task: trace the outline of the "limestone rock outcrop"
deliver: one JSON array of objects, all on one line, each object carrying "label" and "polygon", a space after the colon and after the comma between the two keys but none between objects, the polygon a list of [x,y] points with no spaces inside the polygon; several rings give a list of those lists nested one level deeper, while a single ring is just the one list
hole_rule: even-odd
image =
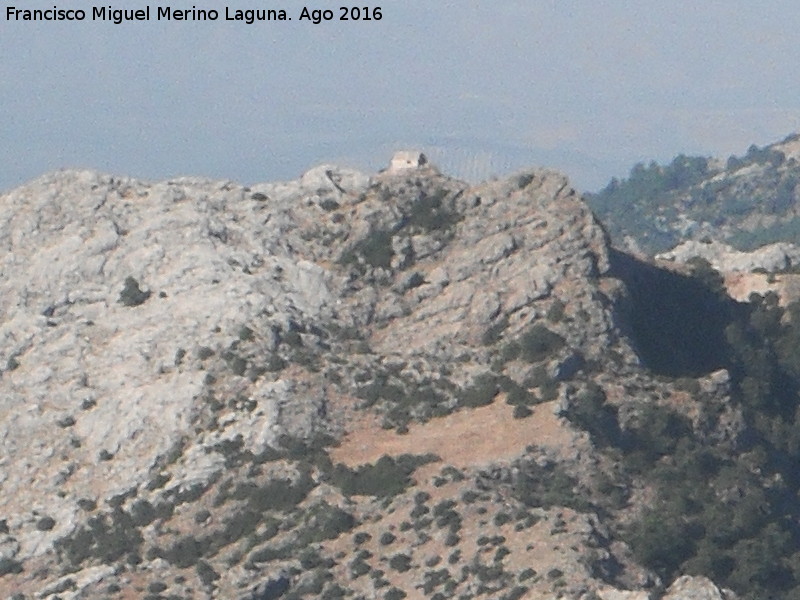
[{"label": "limestone rock outcrop", "polygon": [[669,587],[663,600],[733,600],[737,597],[731,591],[718,588],[714,583],[707,578],[701,577],[681,576]]},{"label": "limestone rock outcrop", "polygon": [[657,259],[684,263],[688,262],[693,258],[700,258],[709,262],[715,269],[725,272],[748,272],[759,271],[776,272],[789,270],[795,265],[800,265],[800,248],[790,243],[783,242],[766,245],[749,252],[737,250],[731,246],[720,242],[701,242],[690,240],[680,244],[668,252],[657,255]]},{"label": "limestone rock outcrop", "polygon": [[[617,321],[615,305],[625,286],[610,274],[609,248],[604,231],[562,174],[537,169],[471,187],[425,165],[371,175],[323,164],[293,182],[242,185],[189,177],[154,183],[84,171],[56,171],[0,197],[0,448],[0,594],[16,592],[42,598],[95,598],[127,589],[202,598],[266,597],[335,595],[346,582],[363,595],[383,586],[414,593],[441,585],[469,594],[506,592],[516,597],[544,597],[555,589],[576,597],[617,584],[652,589],[651,577],[614,546],[594,515],[545,503],[532,509],[516,486],[523,455],[532,474],[558,472],[564,481],[590,479],[601,461],[587,438],[555,413],[587,389],[589,372],[611,359],[621,372],[635,372],[639,360]],[[459,470],[420,450],[434,420],[501,401],[514,406],[481,413],[507,430],[495,433],[503,458],[472,456]],[[371,466],[359,463],[344,442],[362,432],[377,445],[380,431],[389,432],[393,452]],[[446,552],[460,579],[431,572]],[[487,510],[502,534],[488,539],[479,528]],[[451,418],[446,426],[475,435],[475,425]],[[485,545],[496,553],[507,572],[485,560]],[[420,471],[418,492],[408,491],[415,468]],[[507,423],[532,417],[531,431]],[[505,542],[524,529],[533,537]],[[424,503],[436,495],[432,518]],[[439,530],[425,534],[435,516]],[[410,510],[415,524],[399,518]]]}]

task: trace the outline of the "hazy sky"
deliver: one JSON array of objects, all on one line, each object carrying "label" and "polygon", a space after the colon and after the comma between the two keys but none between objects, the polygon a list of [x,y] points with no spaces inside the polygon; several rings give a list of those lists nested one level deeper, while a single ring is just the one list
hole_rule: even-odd
[{"label": "hazy sky", "polygon": [[[795,0],[740,1],[570,0],[441,1],[411,0],[366,4],[383,8],[381,21],[299,23],[301,7],[339,7],[339,3],[196,1],[193,6],[221,11],[217,22],[156,22],[155,7],[191,8],[192,4],[139,0],[110,5],[115,8],[151,7],[151,21],[118,25],[90,20],[93,0],[4,1],[0,18],[0,190],[7,189],[54,168],[83,167],[151,179],[194,174],[249,183],[292,178],[321,162],[335,162],[373,171],[386,165],[394,148],[421,148],[447,169],[472,177],[529,165],[554,167],[567,173],[580,190],[595,190],[642,159],[668,160],[679,153],[721,156],[744,153],[750,144],[766,145],[800,129],[800,7]],[[8,5],[50,8],[82,8],[90,14],[85,22],[16,22],[5,19]],[[285,8],[294,21],[248,24],[224,21],[224,8]]]}]

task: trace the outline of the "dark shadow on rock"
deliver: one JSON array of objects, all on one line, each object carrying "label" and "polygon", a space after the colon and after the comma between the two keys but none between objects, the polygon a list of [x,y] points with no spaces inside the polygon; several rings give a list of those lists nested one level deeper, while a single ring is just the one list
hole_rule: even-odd
[{"label": "dark shadow on rock", "polygon": [[610,274],[624,281],[628,290],[627,299],[618,309],[618,325],[630,338],[643,365],[658,374],[672,377],[689,376],[700,376],[728,366],[730,359],[724,328],[747,311],[747,306],[732,300],[723,293],[720,281],[714,281],[714,273],[701,277],[689,276],[658,267],[617,250],[612,250],[610,254],[611,267]]}]

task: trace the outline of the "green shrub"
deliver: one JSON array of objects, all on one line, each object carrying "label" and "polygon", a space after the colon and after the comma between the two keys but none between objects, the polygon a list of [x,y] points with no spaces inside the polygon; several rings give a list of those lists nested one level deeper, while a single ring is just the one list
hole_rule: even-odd
[{"label": "green shrub", "polygon": [[335,583],[334,583],[327,587],[324,591],[320,597],[323,600],[334,600],[338,599],[343,598],[347,595],[347,590]]},{"label": "green shrub", "polygon": [[547,508],[554,506],[561,506],[573,508],[578,511],[589,509],[588,501],[580,493],[576,492],[577,481],[554,464],[543,466],[531,461],[519,464],[519,473],[513,482],[512,493],[519,500],[528,506]]},{"label": "green shrub", "polygon": [[499,342],[502,337],[503,332],[508,328],[509,323],[507,315],[503,315],[503,317],[495,323],[490,326],[484,333],[481,340],[482,344],[486,346],[492,346],[498,342]]},{"label": "green shrub", "polygon": [[200,524],[205,523],[211,516],[211,512],[206,509],[202,509],[195,514],[194,519],[195,523]]},{"label": "green shrub", "polygon": [[166,590],[168,586],[164,583],[159,581],[157,582],[151,582],[148,586],[148,591],[154,594],[157,594],[161,592]]},{"label": "green shrub", "polygon": [[466,479],[465,475],[459,470],[451,465],[445,465],[441,471],[441,475],[448,478],[453,482],[460,482]]},{"label": "green shrub", "polygon": [[356,520],[354,516],[336,506],[332,506],[325,502],[321,502],[309,509],[308,522],[304,526],[300,534],[299,543],[304,545],[338,538],[342,534],[352,530],[356,525]]},{"label": "green shrub", "polygon": [[411,569],[411,559],[408,555],[402,554],[396,554],[390,558],[389,563],[390,567],[395,570],[399,572],[405,572]]},{"label": "green shrub", "polygon": [[494,562],[499,562],[503,560],[507,556],[512,553],[506,546],[502,546],[497,549],[494,558]]},{"label": "green shrub", "polygon": [[471,504],[478,500],[481,495],[473,490],[467,490],[461,495],[462,499],[465,504]]},{"label": "green shrub", "polygon": [[511,378],[504,376],[500,376],[498,380],[502,389],[506,392],[506,403],[512,406],[519,407],[529,407],[542,401],[524,387],[520,385]]},{"label": "green shrub", "polygon": [[423,504],[432,498],[429,492],[424,491],[420,491],[415,494],[414,500],[415,504]]},{"label": "green shrub", "polygon": [[303,473],[295,480],[287,479],[275,479],[267,481],[259,486],[251,482],[239,484],[234,491],[234,499],[247,500],[250,510],[260,513],[271,510],[280,511],[288,511],[294,508],[307,497],[308,493],[316,486],[308,473]]},{"label": "green shrub", "polygon": [[353,541],[355,545],[360,545],[372,539],[372,537],[369,533],[365,532],[357,532],[353,537]]},{"label": "green shrub", "polygon": [[18,574],[23,572],[23,565],[19,562],[10,558],[2,557],[4,558],[0,558],[0,577],[11,574]]},{"label": "green shrub", "polygon": [[204,585],[209,586],[219,579],[220,579],[220,575],[204,560],[198,560],[195,567],[199,578],[203,583]]},{"label": "green shrub", "polygon": [[548,310],[546,317],[549,321],[553,323],[557,323],[562,321],[565,315],[565,305],[560,299],[555,299],[553,303]]},{"label": "green shrub", "polygon": [[191,535],[186,535],[175,542],[170,548],[165,551],[161,557],[168,562],[180,568],[187,568],[196,565],[199,559],[205,555],[209,548],[210,542],[206,540],[201,540]]},{"label": "green shrub", "polygon": [[97,504],[94,500],[87,498],[82,498],[77,501],[78,507],[82,510],[88,512],[92,512],[97,508]]},{"label": "green shrub", "polygon": [[380,536],[379,541],[381,545],[386,546],[392,544],[396,540],[396,536],[392,533],[387,531]]},{"label": "green shrub", "polygon": [[249,557],[248,563],[253,565],[287,559],[293,557],[295,553],[293,544],[288,543],[276,545],[271,545],[260,548],[252,553]]},{"label": "green shrub", "polygon": [[142,499],[137,499],[131,507],[130,514],[135,526],[140,527],[145,527],[151,523],[156,519],[156,512],[153,506],[149,501]]},{"label": "green shrub", "polygon": [[495,526],[500,527],[510,522],[513,518],[509,514],[501,511],[497,513],[493,519]]},{"label": "green shrub", "polygon": [[206,346],[202,346],[197,350],[196,354],[199,360],[203,361],[209,358],[215,354],[214,350]]},{"label": "green shrub", "polygon": [[570,422],[589,433],[595,445],[599,447],[606,447],[621,444],[622,436],[617,417],[617,409],[606,402],[606,394],[600,386],[590,381],[586,388],[579,393],[569,406],[566,417]]},{"label": "green shrub", "polygon": [[532,410],[525,406],[518,405],[514,407],[513,418],[518,419],[523,419],[528,417],[532,415]]},{"label": "green shrub", "polygon": [[527,592],[528,592],[529,588],[524,586],[516,586],[506,594],[502,596],[500,600],[519,600],[523,598]]},{"label": "green shrub", "polygon": [[631,465],[638,463],[642,468],[646,468],[654,462],[664,456],[673,454],[681,440],[690,437],[692,433],[692,425],[688,418],[671,409],[650,403],[642,406],[637,416],[626,428],[622,446],[624,451],[631,456],[629,461]]},{"label": "green shrub", "polygon": [[474,408],[487,405],[492,403],[500,388],[498,377],[490,373],[484,373],[475,378],[471,385],[461,390],[458,400],[460,406]]},{"label": "green shrub", "polygon": [[321,200],[319,204],[321,208],[327,212],[335,211],[340,208],[340,204],[331,198],[326,198]]},{"label": "green shrub", "polygon": [[359,266],[362,260],[368,265],[378,268],[390,268],[393,255],[392,242],[392,236],[391,232],[384,230],[373,230],[367,237],[357,243],[350,249],[344,253],[340,259],[340,264]]},{"label": "green shrub", "polygon": [[680,565],[692,555],[695,545],[695,541],[685,533],[685,524],[678,518],[665,514],[661,511],[650,510],[628,530],[627,541],[638,560],[664,577],[670,578]]},{"label": "green shrub", "polygon": [[411,483],[410,475],[420,466],[439,459],[432,455],[413,455],[405,454],[395,458],[385,456],[381,457],[374,465],[365,465],[353,470],[341,464],[336,465],[332,474],[332,482],[341,489],[345,495],[367,495],[379,497],[391,497],[404,491]]},{"label": "green shrub", "polygon": [[384,600],[401,600],[407,596],[405,592],[397,588],[393,587],[384,594]]},{"label": "green shrub", "polygon": [[487,565],[479,564],[475,566],[475,574],[480,581],[485,582],[495,581],[501,578],[504,574],[502,565],[492,564],[494,565]]},{"label": "green shrub", "polygon": [[134,307],[142,304],[150,298],[152,292],[150,291],[145,292],[140,289],[138,281],[130,275],[125,280],[123,289],[119,297],[118,302],[128,307]]},{"label": "green shrub", "polygon": [[349,565],[352,578],[356,579],[370,572],[371,568],[369,564],[359,557],[353,560]]},{"label": "green shrub", "polygon": [[532,363],[541,361],[550,357],[565,345],[565,340],[559,335],[551,331],[543,325],[537,323],[524,333],[519,340],[520,348],[520,355],[523,360]]},{"label": "green shrub", "polygon": [[139,553],[143,540],[142,536],[131,517],[121,509],[117,508],[109,514],[99,515],[89,519],[86,527],[80,527],[68,536],[57,540],[54,545],[59,556],[74,566],[80,566],[83,562],[92,558],[98,559],[107,564],[115,563],[128,553]]},{"label": "green shrub", "polygon": [[449,571],[445,568],[434,571],[427,571],[424,575],[424,580],[422,588],[423,592],[427,595],[430,595],[436,588],[441,586],[451,579]]},{"label": "green shrub", "polygon": [[431,195],[421,191],[412,206],[408,218],[407,226],[429,232],[445,232],[458,222],[459,215],[445,206],[443,201],[447,197],[448,191],[444,189],[438,189]]},{"label": "green shrub", "polygon": [[301,567],[306,570],[311,570],[321,566],[323,564],[323,560],[319,553],[319,551],[313,548],[305,548],[300,552],[299,560]]}]

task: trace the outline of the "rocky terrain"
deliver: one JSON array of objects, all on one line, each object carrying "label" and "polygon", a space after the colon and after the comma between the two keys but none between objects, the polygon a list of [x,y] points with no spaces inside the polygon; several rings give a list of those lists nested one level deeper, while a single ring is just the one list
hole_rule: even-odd
[{"label": "rocky terrain", "polygon": [[740,250],[749,251],[771,243],[797,241],[800,235],[800,135],[794,134],[779,142],[760,148],[753,144],[743,156],[732,156],[726,160],[704,157],[679,155],[670,164],[660,165],[654,162],[635,165],[626,179],[613,179],[602,191],[587,195],[587,201],[608,230],[616,246],[634,252],[650,256],[668,250],[685,241],[699,242],[712,240],[726,243]]},{"label": "rocky terrain", "polygon": [[[752,509],[750,487],[735,495],[721,477],[755,446],[742,443],[748,412],[731,399],[740,381],[727,355],[706,350],[740,310],[696,277],[648,264],[611,248],[605,231],[562,175],[534,169],[472,187],[424,165],[369,175],[330,166],[317,167],[293,182],[252,185],[192,178],[153,183],[85,171],[56,171],[0,196],[0,502],[0,596],[11,598],[214,598],[256,600],[311,598],[447,598],[655,600],[735,598],[726,581],[748,594],[749,564],[703,566],[705,530],[687,529],[693,545],[674,564],[647,544],[678,524],[652,472],[680,466],[677,453],[690,446],[714,455],[702,496],[726,502],[732,516]],[[771,526],[765,519],[731,537],[730,546]],[[746,477],[779,472],[752,459]],[[775,477],[752,488],[775,491]]]},{"label": "rocky terrain", "polygon": [[722,243],[710,241],[703,242],[687,241],[666,252],[655,256],[656,260],[670,268],[681,268],[698,260],[705,261],[723,276],[724,282],[728,295],[741,302],[748,302],[752,293],[764,296],[771,292],[777,294],[781,304],[785,306],[800,299],[800,276],[792,266],[800,263],[800,249],[793,244],[785,243],[769,244],[749,252],[744,252]]}]

